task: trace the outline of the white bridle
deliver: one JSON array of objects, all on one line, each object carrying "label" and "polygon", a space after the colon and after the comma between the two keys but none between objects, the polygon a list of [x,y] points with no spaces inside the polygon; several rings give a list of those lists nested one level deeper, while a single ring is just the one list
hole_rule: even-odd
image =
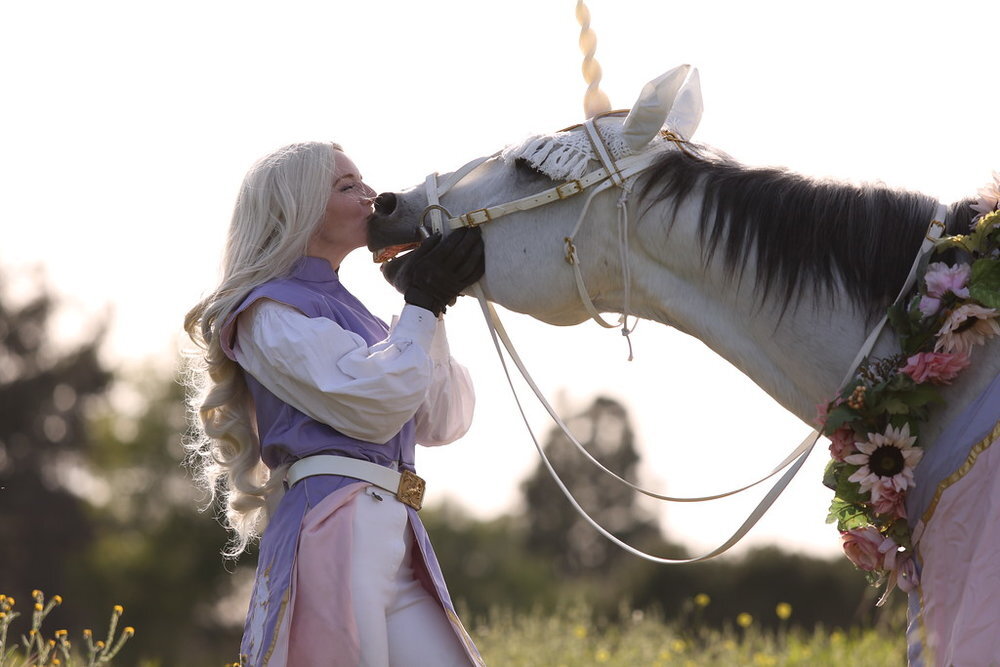
[{"label": "white bridle", "polygon": [[[662,564],[680,564],[704,561],[720,555],[739,542],[769,509],[801,468],[821,436],[819,430],[814,430],[770,472],[754,482],[728,492],[702,497],[673,497],[649,491],[626,480],[604,466],[579,442],[546,399],[523,363],[492,305],[480,285],[475,284],[470,291],[478,298],[492,338],[523,420],[545,467],[564,495],[580,516],[602,535],[621,548],[643,559]],[[682,559],[663,558],[645,552],[625,543],[601,526],[583,509],[558,475],[533,431],[516,390],[501,348],[501,342],[524,379],[562,432],[592,464],[621,483],[646,496],[668,502],[689,503],[716,500],[740,493],[762,483],[788,467],[738,529],[719,547],[701,556]],[[571,235],[565,238],[566,248],[565,260],[573,267],[579,295],[591,318],[606,328],[617,327],[603,319],[590,298],[583,280],[579,255],[573,241],[584,221],[593,197],[612,187],[620,188],[621,194],[617,202],[621,256],[624,285],[623,311],[619,321],[624,336],[628,337],[629,288],[630,280],[627,238],[627,201],[634,178],[648,168],[662,155],[663,151],[652,151],[615,160],[597,130],[594,118],[582,124],[602,166],[578,179],[573,179],[534,195],[453,216],[441,205],[440,198],[481,165],[499,154],[474,160],[455,172],[440,186],[436,173],[429,174],[425,182],[428,204],[420,217],[421,230],[428,217],[432,233],[441,233],[462,227],[476,227],[509,214],[526,211],[574,196],[590,189],[590,194]],[[922,259],[933,247],[944,231],[947,208],[939,204],[896,302],[904,298],[914,283]],[[887,321],[886,315],[871,332],[846,373],[840,389],[850,381],[859,365],[872,351]],[[668,132],[666,137],[683,150],[683,140]]]},{"label": "white bridle", "polygon": [[[589,190],[590,194],[573,230],[565,239],[565,261],[572,266],[579,296],[591,319],[607,329],[622,325],[622,334],[627,338],[631,331],[627,324],[630,307],[630,265],[628,259],[628,222],[627,201],[635,177],[647,169],[662,155],[664,151],[649,151],[615,160],[597,128],[595,117],[581,124],[602,166],[577,179],[572,179],[533,195],[490,207],[476,209],[454,217],[440,204],[440,198],[481,165],[499,154],[471,161],[453,174],[442,184],[438,184],[438,175],[432,172],[425,181],[428,204],[421,216],[420,223],[422,229],[428,217],[431,233],[443,233],[447,230],[479,226],[513,213],[523,212],[575,196]],[[581,260],[574,241],[585,219],[591,202],[595,196],[612,187],[617,187],[622,191],[618,201],[619,241],[624,290],[622,313],[617,323],[608,323],[599,312],[590,297],[583,278]],[[665,131],[661,135],[681,147],[684,141],[676,135]]]}]

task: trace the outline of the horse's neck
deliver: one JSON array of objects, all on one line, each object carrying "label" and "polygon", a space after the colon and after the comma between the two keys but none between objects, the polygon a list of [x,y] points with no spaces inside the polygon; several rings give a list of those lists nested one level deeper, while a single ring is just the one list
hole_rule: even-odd
[{"label": "horse's neck", "polygon": [[665,301],[650,290],[643,292],[641,315],[670,324],[697,338],[744,373],[782,405],[805,421],[812,423],[816,415],[816,406],[831,398],[866,336],[864,324],[858,314],[849,308],[830,308],[828,302],[816,303],[805,299],[782,314],[779,306],[769,300],[761,304],[752,283],[745,277],[739,285],[711,279],[701,282],[682,279],[670,281],[670,294]]},{"label": "horse's neck", "polygon": [[[743,372],[772,397],[807,423],[815,424],[816,406],[827,403],[838,389],[875,323],[836,285],[831,293],[816,293],[811,289],[802,291],[786,308],[778,288],[763,299],[750,261],[740,278],[727,279],[721,252],[705,267],[696,222],[700,205],[686,202],[679,208],[674,226],[669,231],[654,221],[663,220],[662,211],[649,211],[638,226],[639,242],[633,254],[632,313],[668,324],[696,337]],[[923,432],[932,442],[946,423],[972,401],[1000,372],[1000,338],[974,351],[974,363],[945,393],[946,407],[937,411]],[[875,358],[897,353],[899,349],[887,326],[873,352]],[[604,308],[613,309],[621,294],[610,290]]]},{"label": "horse's neck", "polygon": [[750,262],[740,278],[727,279],[721,252],[705,267],[696,227],[698,203],[684,203],[678,211],[676,222],[669,232],[658,221],[664,217],[650,210],[640,225],[632,287],[633,310],[640,316],[666,323],[696,337],[743,372],[782,405],[808,423],[814,421],[817,404],[824,403],[834,394],[869,331],[864,315],[852,306],[847,296],[807,293],[799,294],[796,301],[785,308],[773,291],[763,300]]}]

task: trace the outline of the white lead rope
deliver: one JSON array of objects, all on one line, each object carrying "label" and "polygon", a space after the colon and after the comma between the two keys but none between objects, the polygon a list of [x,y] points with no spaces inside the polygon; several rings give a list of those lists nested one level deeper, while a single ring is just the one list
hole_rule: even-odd
[{"label": "white lead rope", "polygon": [[683,502],[694,502],[716,499],[728,496],[755,485],[759,482],[729,493],[702,498],[670,498],[646,492],[609,471],[582,448],[555,413],[528,374],[512,345],[508,346],[509,340],[496,313],[477,284],[471,291],[479,298],[490,333],[520,413],[537,451],[550,475],[576,512],[600,534],[617,546],[638,557],[658,564],[681,564],[698,562],[713,558],[723,553],[740,541],[767,511],[801,467],[819,436],[818,431],[813,431],[795,451],[801,451],[794,463],[760,502],[747,519],[727,541],[713,551],[701,556],[683,559],[673,559],[653,555],[631,546],[614,535],[594,520],[581,506],[555,470],[531,427],[500,347],[500,339],[504,340],[504,345],[524,377],[548,411],[558,422],[563,431],[598,467],[637,491],[668,501]]}]

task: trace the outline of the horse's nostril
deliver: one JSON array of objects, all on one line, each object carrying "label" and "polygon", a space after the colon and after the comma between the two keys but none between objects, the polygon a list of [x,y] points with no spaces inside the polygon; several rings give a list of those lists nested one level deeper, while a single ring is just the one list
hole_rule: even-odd
[{"label": "horse's nostril", "polygon": [[374,201],[375,212],[380,215],[389,215],[396,209],[396,195],[390,192],[386,192],[378,195]]}]

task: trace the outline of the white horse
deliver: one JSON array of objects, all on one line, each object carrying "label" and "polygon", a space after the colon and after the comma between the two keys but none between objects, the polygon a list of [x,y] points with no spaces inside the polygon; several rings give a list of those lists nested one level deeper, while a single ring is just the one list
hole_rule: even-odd
[{"label": "white horse", "polygon": [[[804,422],[815,423],[817,405],[830,401],[872,326],[896,297],[939,205],[933,198],[914,193],[817,181],[781,170],[747,168],[710,149],[681,141],[693,133],[702,111],[696,73],[685,65],[648,84],[628,117],[611,115],[595,121],[600,134],[591,141],[583,127],[531,139],[469,166],[457,179],[442,175],[442,189],[420,187],[380,196],[370,227],[370,247],[375,250],[418,240],[420,226],[443,209],[454,225],[497,217],[497,206],[543,192],[564,181],[572,184],[542,206],[516,205],[503,217],[481,225],[487,253],[486,273],[480,284],[490,300],[553,325],[572,325],[588,319],[587,299],[600,312],[623,312],[672,326],[703,341]],[[988,564],[980,537],[990,510],[1000,510],[1000,482],[974,491],[982,505],[966,519],[965,562],[934,563],[935,550],[916,545],[924,584],[911,598],[911,662],[936,661],[959,664],[971,654],[984,664],[1000,656],[1000,618],[993,600],[981,597],[983,577],[992,577],[992,595],[1000,594],[1000,566]],[[972,419],[966,410],[992,391],[994,403],[984,409],[993,431],[1000,416],[1000,348],[995,339],[976,350],[972,366],[944,393],[947,401],[920,430],[926,453],[917,471],[919,493],[908,499],[911,525],[928,521],[949,476],[971,467],[970,443],[956,443],[963,451],[951,451],[955,427]],[[573,180],[602,166],[596,159],[603,150],[613,159],[628,156],[653,165],[637,175],[624,174],[625,191],[611,186],[589,199],[587,193],[559,199],[574,190]],[[966,232],[974,214],[968,201],[947,207],[947,232]],[[892,335],[882,335],[872,354],[882,358],[898,351]],[[574,267],[565,260],[570,246],[585,290],[581,294]],[[979,446],[977,469],[988,464],[989,447]],[[996,500],[981,495],[995,486]]]}]

